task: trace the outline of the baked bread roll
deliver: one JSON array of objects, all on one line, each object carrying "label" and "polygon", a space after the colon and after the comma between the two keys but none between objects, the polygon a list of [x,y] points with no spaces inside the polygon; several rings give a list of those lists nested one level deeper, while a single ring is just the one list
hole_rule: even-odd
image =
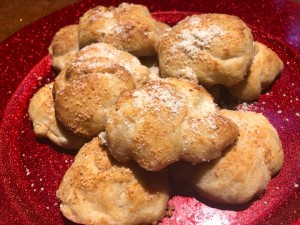
[{"label": "baked bread roll", "polygon": [[260,149],[264,154],[265,160],[265,164],[266,164],[271,175],[275,175],[280,170],[283,165],[284,159],[283,151],[281,142],[276,129],[273,126],[266,117],[261,114],[253,112],[241,111],[221,110],[220,113],[224,116],[230,119],[240,127],[243,126],[243,132],[248,139],[250,136],[253,141],[255,147]]},{"label": "baked bread roll", "polygon": [[276,53],[269,48],[263,44],[258,42],[254,42],[255,44],[256,53],[253,60],[247,75],[243,81],[236,85],[228,88],[229,91],[233,96],[243,100],[248,100],[248,101],[257,99],[260,95],[262,91],[268,87],[275,79],[283,69],[283,63]]},{"label": "baked bread roll", "polygon": [[164,30],[168,28],[166,24],[157,21],[153,19],[147,7],[145,6],[125,3],[121,3],[117,8],[111,7],[98,6],[89,10],[80,18],[79,25],[79,44],[81,48],[93,43],[103,42],[111,44],[120,50],[127,51],[136,56],[142,56],[157,55],[154,46],[159,39]]},{"label": "baked bread roll", "polygon": [[243,80],[252,60],[254,54],[253,39],[251,31],[244,22],[235,16],[220,14],[202,14],[188,17],[181,21],[162,37],[156,47],[158,52],[161,74],[164,78],[172,76],[191,80],[207,87],[219,84],[227,86],[232,86],[238,84]]},{"label": "baked bread roll", "polygon": [[156,80],[148,83],[138,90],[124,91],[114,106],[108,111],[106,128],[107,140],[107,144],[112,154],[118,161],[125,162],[129,161],[133,159],[142,167],[147,170],[154,171],[158,171],[175,162],[181,159],[185,160],[194,164],[219,157],[224,148],[233,143],[238,134],[238,130],[235,124],[218,113],[218,108],[213,102],[212,98],[203,87],[174,78]]},{"label": "baked bread roll", "polygon": [[275,129],[270,123],[267,118],[260,114],[252,112],[221,110],[221,114],[232,120],[238,125],[240,134],[235,143],[226,149],[221,157],[210,162],[201,163],[195,166],[182,163],[177,165],[171,170],[172,176],[175,180],[182,182],[187,182],[194,186],[199,193],[207,198],[217,202],[231,204],[242,204],[247,202],[255,196],[259,196],[266,188],[268,183],[273,175],[279,171],[283,164],[283,152],[280,140]]},{"label": "baked bread roll", "polygon": [[134,89],[136,86],[134,82],[139,86],[146,82],[149,77],[149,69],[141,65],[138,59],[126,52],[120,51],[110,45],[102,43],[93,44],[79,51],[75,58],[70,62],[65,70],[56,78],[53,91],[55,108],[57,117],[68,129],[77,134],[90,138],[95,136],[99,133],[104,130],[106,119],[106,113],[115,102],[118,97],[123,90]]},{"label": "baked bread roll", "polygon": [[98,138],[96,138],[84,145],[77,155],[74,162],[65,174],[63,179],[57,192],[57,196],[60,201],[60,209],[64,216],[70,220],[82,224],[105,224],[109,225],[124,224],[128,225],[143,224],[153,224],[163,217],[168,203],[169,193],[170,192],[168,178],[165,173],[155,173],[146,171],[142,169],[135,163],[127,164],[122,164],[113,159],[107,152],[105,147],[101,146]]},{"label": "baked bread roll", "polygon": [[54,69],[58,72],[60,72],[65,66],[75,55],[78,51],[79,50],[78,37],[78,25],[70,25],[60,29],[55,35],[49,47],[49,53],[52,59],[52,65]]},{"label": "baked bread roll", "polygon": [[55,117],[55,113],[52,93],[53,83],[52,82],[39,89],[37,93],[31,98],[28,111],[30,119],[32,120],[35,135],[42,138],[44,137],[49,138],[52,142],[61,147],[67,149],[73,149],[77,150],[81,148],[83,144],[87,142],[88,139],[80,137],[67,130]]}]

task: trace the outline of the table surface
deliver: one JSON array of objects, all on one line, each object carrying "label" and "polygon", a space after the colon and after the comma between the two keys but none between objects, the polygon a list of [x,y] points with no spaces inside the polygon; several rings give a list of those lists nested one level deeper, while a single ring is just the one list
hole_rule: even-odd
[{"label": "table surface", "polygon": [[10,36],[23,27],[40,18],[76,2],[78,2],[81,0],[24,0],[26,1],[20,0],[0,0],[0,43],[6,38]]}]

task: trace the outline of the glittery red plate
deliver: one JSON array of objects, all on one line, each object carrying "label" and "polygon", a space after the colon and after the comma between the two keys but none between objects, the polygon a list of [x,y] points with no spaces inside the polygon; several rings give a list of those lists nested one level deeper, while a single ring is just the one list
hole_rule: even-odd
[{"label": "glittery red plate", "polygon": [[[172,217],[163,219],[162,224],[300,224],[300,83],[300,4],[289,1],[250,0],[194,1],[190,0],[153,2],[149,0],[143,0],[137,2],[147,5],[157,19],[173,24],[191,13],[217,12],[238,15],[252,28],[255,39],[266,44],[279,54],[285,65],[284,71],[268,92],[262,95],[258,101],[246,106],[252,110],[262,113],[267,116],[277,129],[283,144],[285,156],[285,163],[283,168],[277,176],[272,179],[263,197],[255,200],[246,205],[235,207],[215,204],[196,195],[185,194],[180,196],[176,191],[170,201],[175,210]],[[24,225],[35,224],[42,225],[73,224],[60,214],[55,194],[64,173],[71,164],[74,156],[68,152],[54,146],[46,140],[39,140],[35,138],[27,112],[29,100],[39,87],[54,79],[50,64],[50,59],[47,54],[47,49],[55,32],[61,27],[77,22],[80,15],[89,8],[99,4],[108,5],[118,5],[119,1],[95,1],[91,0],[78,3],[48,16],[26,27],[0,44],[0,113],[1,117],[0,134],[0,224],[20,224]]]}]

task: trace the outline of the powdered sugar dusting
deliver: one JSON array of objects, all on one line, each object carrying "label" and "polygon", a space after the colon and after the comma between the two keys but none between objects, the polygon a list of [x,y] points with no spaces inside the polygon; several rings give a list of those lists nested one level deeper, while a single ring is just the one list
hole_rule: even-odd
[{"label": "powdered sugar dusting", "polygon": [[217,110],[217,105],[212,101],[214,100],[202,100],[201,103],[199,103],[198,107],[197,107],[199,111],[203,113],[207,113],[216,112]]},{"label": "powdered sugar dusting", "polygon": [[200,117],[194,118],[192,119],[190,123],[191,130],[195,133],[199,134],[203,134],[199,131],[199,126],[201,126],[205,125],[208,129],[212,130],[216,130],[218,128],[216,118],[216,114],[214,113],[205,113],[205,114],[198,116]]},{"label": "powdered sugar dusting", "polygon": [[103,13],[102,12],[102,16],[105,18],[113,18],[114,16],[113,12],[107,11]]},{"label": "powdered sugar dusting", "polygon": [[121,3],[117,9],[124,9],[125,7],[125,9],[130,7],[134,5],[135,4],[129,3],[124,2],[122,3]]},{"label": "powdered sugar dusting", "polygon": [[201,21],[201,18],[198,16],[193,16],[189,18],[189,22],[191,26],[198,26]]},{"label": "powdered sugar dusting", "polygon": [[107,136],[106,132],[101,132],[98,136],[100,140],[102,145],[106,145],[107,143]]},{"label": "powdered sugar dusting", "polygon": [[243,111],[256,111],[258,108],[256,104],[257,103],[250,103],[244,102],[240,104],[236,107],[236,110]]},{"label": "powdered sugar dusting", "polygon": [[[200,50],[210,48],[212,39],[217,36],[220,37],[224,36],[227,32],[223,30],[220,26],[213,24],[206,28],[201,29],[194,27],[191,30],[187,28],[182,30],[178,35],[177,35],[180,41],[175,43],[174,44],[171,49],[171,52],[184,51],[188,52],[191,56],[192,57],[196,57],[199,51]],[[195,20],[194,18],[193,21]]]},{"label": "powdered sugar dusting", "polygon": [[151,66],[149,69],[149,77],[150,81],[155,80],[156,80],[160,79],[159,72],[159,67],[155,66]]},{"label": "powdered sugar dusting", "polygon": [[114,18],[114,14],[113,11],[106,10],[108,9],[104,7],[97,7],[93,9],[91,9],[90,14],[87,18],[89,21],[97,21],[103,19],[109,19]]},{"label": "powdered sugar dusting", "polygon": [[[78,79],[72,79],[71,83],[69,84],[73,87],[74,87],[75,90],[83,90],[87,88],[88,84],[86,82],[82,82],[82,80]],[[72,96],[73,95],[76,93],[72,92]]]},{"label": "powdered sugar dusting", "polygon": [[103,33],[106,34],[113,34],[115,29],[117,26],[116,21],[112,20],[108,21],[105,21],[103,26],[99,27],[101,26],[98,26],[97,29],[95,29],[95,33],[96,32],[99,34]]},{"label": "powdered sugar dusting", "polygon": [[208,114],[205,118],[204,116],[205,122],[205,123],[211,130],[215,130],[217,129],[216,118],[216,117],[212,115],[214,114]]},{"label": "powdered sugar dusting", "polygon": [[114,26],[112,30],[111,29],[111,34],[114,34],[119,35],[125,32],[125,30],[123,26]]},{"label": "powdered sugar dusting", "polygon": [[193,71],[193,69],[189,67],[185,67],[185,68],[180,70],[179,73],[180,74],[181,74],[183,78],[185,78],[191,82],[196,83],[194,84],[198,84],[198,78],[197,74]]},{"label": "powdered sugar dusting", "polygon": [[166,107],[174,114],[178,114],[182,109],[185,103],[184,100],[183,96],[182,96],[173,89],[170,87],[166,85],[162,85],[159,83],[154,83],[154,82],[149,85],[148,85],[146,89],[137,90],[133,93],[134,101],[134,106],[140,109],[147,110],[161,111],[162,107]]}]

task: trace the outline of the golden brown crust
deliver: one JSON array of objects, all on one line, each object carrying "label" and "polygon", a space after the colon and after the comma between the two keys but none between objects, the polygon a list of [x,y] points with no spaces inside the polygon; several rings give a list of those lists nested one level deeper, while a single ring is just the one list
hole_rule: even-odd
[{"label": "golden brown crust", "polygon": [[154,42],[155,47],[159,42],[171,29],[171,27],[167,24],[160,21],[156,21],[157,33],[158,34],[155,44]]},{"label": "golden brown crust", "polygon": [[252,112],[221,110],[222,115],[230,119],[238,125],[240,133],[235,143],[226,149],[221,157],[210,162],[201,163],[195,166],[182,163],[177,165],[171,171],[173,178],[180,182],[188,182],[194,186],[198,191],[202,195],[217,202],[232,204],[242,204],[247,202],[255,196],[259,196],[265,189],[271,178],[282,166],[283,162],[283,153],[280,141],[277,132],[267,119],[262,115]]},{"label": "golden brown crust", "polygon": [[226,86],[232,86],[242,81],[254,55],[253,38],[250,30],[243,21],[237,17],[223,14],[202,14],[188,17],[181,21],[170,30],[161,40],[156,47],[158,52],[161,71],[163,77],[167,77],[171,76],[185,78],[196,81],[205,86],[210,86],[218,84],[222,84]]},{"label": "golden brown crust", "polygon": [[137,87],[141,87],[143,85],[148,81],[149,77],[149,69],[141,65],[140,61],[134,56],[126,52],[118,50],[110,44],[102,43],[98,43],[96,44],[92,44],[80,50],[80,52],[78,55],[68,67],[68,73],[76,74],[85,73],[90,73],[95,65],[96,64],[101,64],[101,63],[105,65],[105,63],[102,63],[100,58],[105,58],[113,63],[117,65],[125,68],[131,75]]},{"label": "golden brown crust", "polygon": [[34,132],[37,137],[46,137],[59,146],[68,149],[74,149],[78,150],[82,145],[88,141],[87,139],[78,136],[69,131],[56,119],[52,94],[53,82],[52,82],[39,89],[37,93],[31,98],[28,111],[30,118],[33,123]]},{"label": "golden brown crust", "polygon": [[266,117],[260,114],[253,112],[246,112],[225,110],[221,110],[221,114],[232,120],[234,122],[239,126],[243,126],[241,133],[246,137],[251,137],[251,142],[255,143],[255,147],[263,151],[265,159],[265,164],[266,164],[271,175],[276,174],[281,168],[283,166],[284,158],[282,146],[280,139],[276,130]]},{"label": "golden brown crust", "polygon": [[164,29],[168,27],[167,25],[163,26],[162,23],[157,23],[152,17],[146,6],[125,3],[121,3],[117,8],[111,7],[98,6],[89,10],[80,18],[79,27],[79,43],[81,48],[92,43],[102,42],[111,44],[121,50],[127,51],[136,56],[141,56],[156,55],[154,45],[162,31]]},{"label": "golden brown crust", "polygon": [[70,25],[60,29],[55,35],[49,47],[49,53],[52,59],[52,64],[53,68],[59,72],[63,69],[68,62],[73,58],[78,51],[79,50],[78,37],[78,25]]},{"label": "golden brown crust", "polygon": [[215,158],[219,156],[224,148],[233,143],[238,134],[238,130],[234,123],[218,114],[218,110],[211,97],[203,87],[173,78],[152,81],[148,83],[140,89],[123,93],[116,103],[115,107],[110,110],[107,116],[108,120],[106,129],[108,141],[108,146],[113,156],[120,161],[128,161],[133,159],[139,163],[144,169],[157,171],[181,159],[188,161],[194,164]]},{"label": "golden brown crust", "polygon": [[88,46],[80,51],[74,59],[69,63],[67,68],[59,75],[55,81],[53,93],[56,113],[58,119],[69,129],[75,133],[87,137],[95,137],[100,131],[104,130],[107,110],[112,106],[120,94],[125,90],[135,88],[135,83],[141,85],[148,79],[149,74],[149,70],[145,67],[141,65],[138,59],[126,52],[119,51],[110,45],[101,43]]},{"label": "golden brown crust", "polygon": [[240,83],[232,87],[228,88],[229,92],[234,96],[240,99],[245,100],[253,100],[258,98],[263,90],[267,88],[275,79],[283,69],[283,63],[276,53],[269,48],[263,44],[258,42],[254,42],[255,44],[256,53],[254,57],[251,65],[247,75],[244,80]]},{"label": "golden brown crust", "polygon": [[154,173],[143,170],[134,163],[128,164],[122,164],[113,159],[107,152],[106,148],[101,146],[99,138],[94,138],[91,142],[87,143],[78,153],[73,164],[66,173],[57,192],[57,196],[61,203],[59,208],[65,217],[77,223],[84,224],[104,224],[113,225],[122,224],[126,225],[139,224],[148,224],[156,222],[163,217],[168,201],[170,189],[167,176],[163,173]]}]

